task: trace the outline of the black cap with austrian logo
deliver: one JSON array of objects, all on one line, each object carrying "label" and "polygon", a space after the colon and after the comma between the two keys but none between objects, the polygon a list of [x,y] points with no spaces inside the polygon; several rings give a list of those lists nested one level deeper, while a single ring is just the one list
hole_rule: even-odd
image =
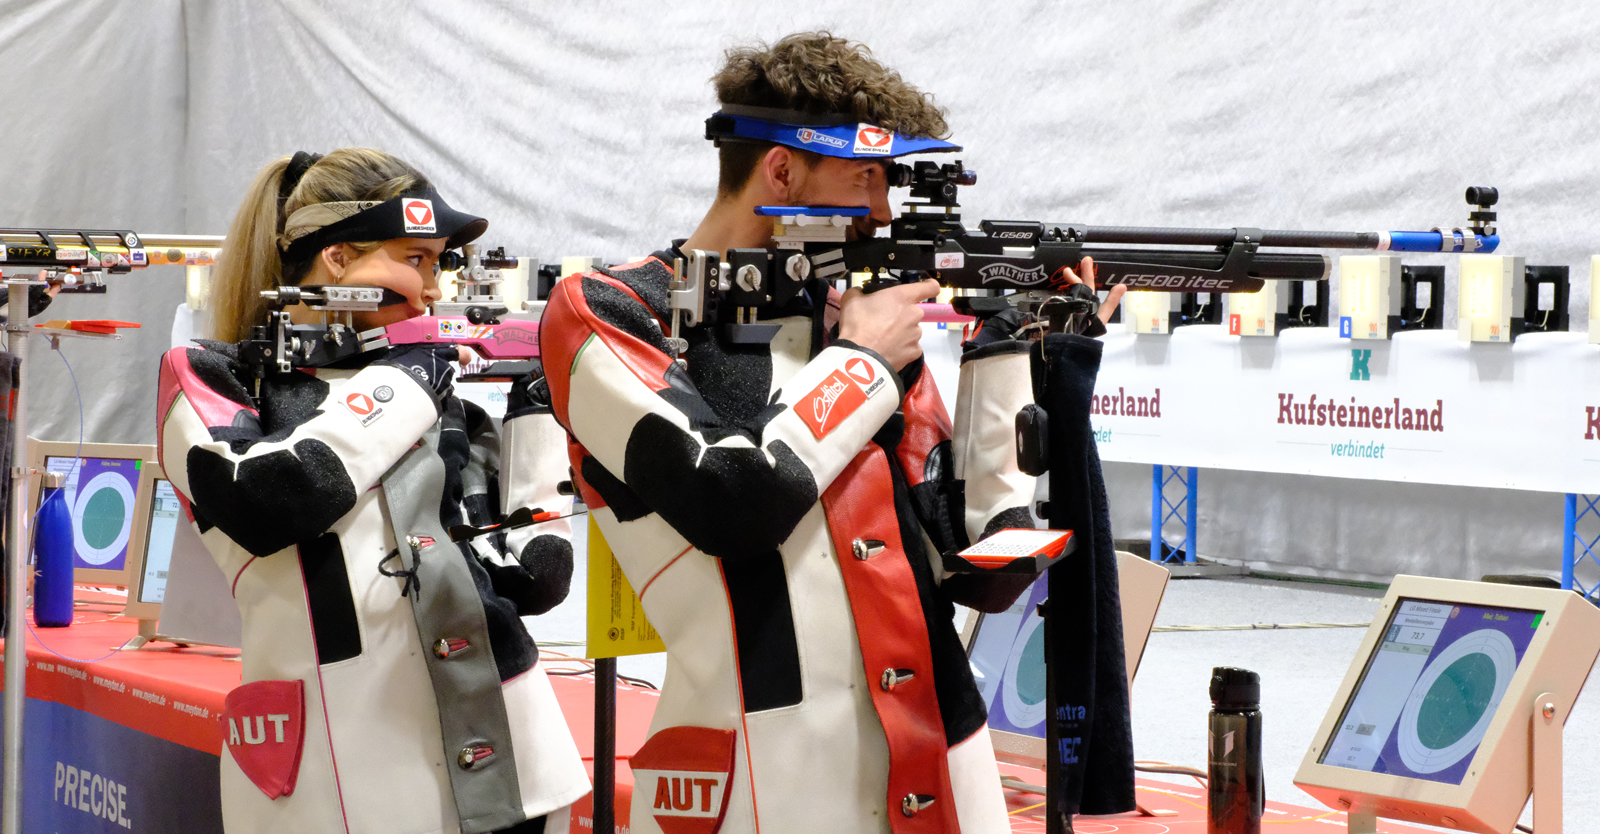
[{"label": "black cap with austrian logo", "polygon": [[349,201],[312,204],[299,209],[287,219],[280,243],[285,261],[291,263],[308,259],[326,247],[342,243],[389,240],[399,238],[445,239],[447,249],[453,249],[477,239],[488,228],[486,219],[455,210],[432,187],[384,201]]}]

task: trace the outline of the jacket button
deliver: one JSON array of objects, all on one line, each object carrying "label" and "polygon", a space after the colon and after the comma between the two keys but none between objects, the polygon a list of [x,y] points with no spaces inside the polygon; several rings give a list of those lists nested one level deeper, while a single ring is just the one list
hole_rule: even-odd
[{"label": "jacket button", "polygon": [[465,653],[472,647],[469,640],[457,638],[443,638],[434,643],[433,650],[436,656],[442,659],[448,659]]},{"label": "jacket button", "polygon": [[457,761],[460,768],[464,770],[470,770],[494,755],[494,750],[491,746],[483,745],[476,745],[463,748],[458,754]]},{"label": "jacket button", "polygon": [[859,560],[866,560],[884,549],[885,545],[882,541],[857,538],[852,541],[851,547],[854,557]]},{"label": "jacket button", "polygon": [[932,796],[911,793],[906,795],[901,804],[901,810],[904,816],[913,817],[921,810],[932,805],[936,799]]},{"label": "jacket button", "polygon": [[884,668],[880,680],[880,686],[885,692],[892,691],[897,685],[914,679],[914,671],[909,669]]}]

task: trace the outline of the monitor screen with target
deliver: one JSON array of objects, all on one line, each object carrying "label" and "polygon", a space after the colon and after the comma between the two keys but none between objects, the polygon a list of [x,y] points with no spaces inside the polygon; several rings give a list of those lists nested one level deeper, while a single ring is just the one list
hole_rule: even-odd
[{"label": "monitor screen with target", "polygon": [[[141,489],[148,489],[148,479],[141,479],[142,470],[155,456],[154,446],[114,444],[80,444],[73,442],[29,441],[29,466],[38,473],[53,472],[66,476],[62,492],[71,522],[74,578],[77,583],[128,587],[134,584],[128,574],[140,560],[147,525],[137,512]],[[29,505],[37,511],[40,498],[39,477],[30,479]]]},{"label": "monitor screen with target", "polygon": [[1401,599],[1391,615],[1386,633],[1321,760],[1323,764],[1459,785],[1542,619],[1543,611],[1460,604],[1445,600]]},{"label": "monitor screen with target", "polygon": [[1486,833],[1509,831],[1523,810],[1532,790],[1530,729],[1537,703],[1553,721],[1564,721],[1600,651],[1600,608],[1572,591],[1396,575],[1296,775],[1295,784],[1333,808],[1361,814]]}]

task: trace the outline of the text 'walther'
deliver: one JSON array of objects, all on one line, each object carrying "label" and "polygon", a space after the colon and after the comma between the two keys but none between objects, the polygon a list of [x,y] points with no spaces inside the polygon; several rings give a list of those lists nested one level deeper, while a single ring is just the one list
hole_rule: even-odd
[{"label": "text 'walther'", "polygon": [[1356,397],[1351,397],[1348,404],[1337,403],[1331,399],[1320,400],[1315,394],[1304,402],[1296,402],[1293,394],[1279,393],[1279,406],[1277,423],[1305,426],[1332,426],[1348,428],[1388,429],[1442,432],[1442,399],[1436,400],[1433,408],[1403,406],[1397,397],[1387,404],[1369,402],[1358,404]]}]

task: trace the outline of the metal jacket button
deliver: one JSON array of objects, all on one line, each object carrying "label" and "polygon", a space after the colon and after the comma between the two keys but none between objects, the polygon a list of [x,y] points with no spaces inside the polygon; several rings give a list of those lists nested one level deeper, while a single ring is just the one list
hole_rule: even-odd
[{"label": "metal jacket button", "polygon": [[480,763],[488,759],[494,755],[494,749],[490,746],[482,745],[464,747],[458,755],[457,761],[459,766],[464,770],[472,770]]},{"label": "metal jacket button", "polygon": [[859,560],[866,560],[884,549],[886,545],[882,541],[857,538],[853,540],[851,547],[854,557]]},{"label": "metal jacket button", "polygon": [[885,691],[892,691],[897,685],[914,679],[914,671],[909,669],[885,668],[880,678],[880,686]]},{"label": "metal jacket button", "polygon": [[907,817],[913,817],[921,810],[932,805],[936,799],[930,795],[913,794],[906,795],[901,804],[901,811]]},{"label": "metal jacket button", "polygon": [[470,650],[471,644],[469,640],[457,638],[442,638],[434,644],[433,651],[440,659],[447,659],[458,656]]}]

